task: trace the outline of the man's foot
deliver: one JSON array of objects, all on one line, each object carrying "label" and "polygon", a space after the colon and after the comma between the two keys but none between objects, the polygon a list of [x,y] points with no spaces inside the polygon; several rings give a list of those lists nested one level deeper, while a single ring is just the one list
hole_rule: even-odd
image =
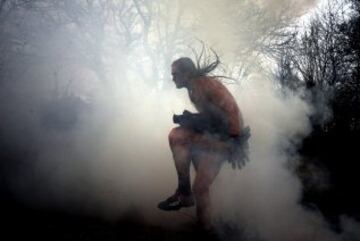
[{"label": "man's foot", "polygon": [[194,199],[192,195],[186,195],[179,193],[181,192],[176,191],[175,193],[164,201],[163,201],[158,204],[158,208],[165,211],[174,211],[178,210],[183,207],[189,207],[194,206]]}]

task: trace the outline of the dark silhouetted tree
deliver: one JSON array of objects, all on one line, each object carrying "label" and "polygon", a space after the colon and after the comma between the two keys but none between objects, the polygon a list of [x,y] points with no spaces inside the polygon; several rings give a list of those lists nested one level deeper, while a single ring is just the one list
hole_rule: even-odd
[{"label": "dark silhouetted tree", "polygon": [[[360,166],[358,162],[359,157],[357,144],[360,137],[360,104],[359,100],[360,90],[360,54],[360,1],[354,0],[347,3],[340,1],[330,0],[325,9],[316,13],[302,32],[298,32],[282,51],[278,58],[278,79],[283,87],[294,90],[305,89],[304,99],[314,106],[314,112],[310,118],[314,131],[305,139],[299,149],[302,160],[297,172],[304,184],[304,190],[302,202],[309,207],[317,207],[325,216],[334,230],[341,232],[340,215],[346,214],[356,218],[360,218],[360,201],[353,188],[354,183],[360,182],[358,172]],[[322,181],[328,184],[323,186],[316,177],[322,176],[327,178]]]}]

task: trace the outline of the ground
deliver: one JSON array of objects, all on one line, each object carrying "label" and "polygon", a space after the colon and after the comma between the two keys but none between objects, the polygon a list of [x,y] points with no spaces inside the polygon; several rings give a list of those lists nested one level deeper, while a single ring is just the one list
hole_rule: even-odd
[{"label": "ground", "polygon": [[130,213],[115,221],[106,221],[97,217],[92,217],[88,215],[83,215],[56,210],[37,209],[12,203],[2,203],[1,208],[2,230],[4,230],[2,240],[40,240],[63,241],[89,241],[93,240],[110,241],[116,240],[117,241],[144,241],[148,240],[165,241],[180,241],[184,240],[188,241],[197,240],[223,240],[225,235],[227,236],[226,240],[235,240],[235,235],[237,236],[236,240],[239,240],[237,234],[231,230],[230,225],[226,228],[222,228],[221,235],[218,231],[214,233],[205,233],[199,229],[195,222],[190,221],[186,224],[182,226],[170,229],[145,223],[136,218],[136,214]]}]

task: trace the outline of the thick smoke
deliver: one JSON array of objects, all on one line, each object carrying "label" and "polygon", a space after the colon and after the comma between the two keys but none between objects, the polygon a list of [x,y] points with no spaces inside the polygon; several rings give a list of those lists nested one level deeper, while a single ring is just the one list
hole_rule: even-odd
[{"label": "thick smoke", "polygon": [[[110,54],[104,50],[106,66],[106,82],[82,61],[67,56],[70,60],[60,69],[40,61],[25,73],[27,81],[11,82],[3,81],[0,93],[0,110],[7,115],[1,122],[2,144],[17,149],[8,155],[19,155],[18,162],[11,170],[8,185],[24,203],[42,207],[46,206],[87,213],[115,220],[133,209],[147,222],[165,226],[177,226],[189,221],[188,215],[194,216],[194,210],[177,213],[164,213],[156,208],[157,203],[175,190],[177,178],[168,143],[168,132],[175,126],[171,123],[172,115],[181,113],[185,109],[192,110],[186,91],[173,88],[153,88],[154,80],[141,78],[127,70],[135,56],[128,56],[126,51]],[[289,157],[286,150],[311,131],[308,118],[312,108],[295,95],[282,95],[275,89],[271,79],[254,67],[249,70],[250,74],[242,85],[229,86],[237,100],[246,122],[252,129],[250,144],[250,163],[240,171],[235,171],[225,165],[211,189],[216,219],[232,223],[244,231],[241,235],[267,240],[332,240],[339,238],[327,230],[320,216],[305,211],[298,203],[301,193],[301,183],[293,173],[289,160],[296,160],[296,155]],[[242,49],[252,49],[267,28],[276,27],[278,15],[286,2],[288,17],[296,17],[312,7],[316,1],[296,1],[293,6],[286,1],[189,1],[179,1],[179,8],[183,8],[191,30],[188,35],[203,40],[220,51],[224,62],[239,61],[239,56],[244,57]],[[52,61],[56,61],[64,48],[63,33],[52,34],[53,41],[43,50],[53,54]],[[269,15],[266,20],[257,25],[256,16],[250,16],[256,9]],[[350,231],[354,233],[356,223],[345,218]],[[249,60],[256,67],[260,61],[254,57]],[[164,70],[170,67],[170,60],[161,66]],[[145,71],[150,66],[139,66]],[[222,226],[219,221],[219,232],[222,233]]]},{"label": "thick smoke", "polygon": [[299,180],[292,172],[291,161],[296,160],[296,154],[287,151],[289,147],[311,131],[308,119],[312,109],[296,95],[282,95],[275,90],[271,81],[264,76],[254,75],[249,79],[249,83],[237,93],[239,104],[242,109],[247,122],[252,128],[250,163],[241,172],[235,172],[228,167],[223,171],[214,187],[215,199],[218,215],[240,225],[246,235],[257,235],[260,239],[271,240],[336,240],[334,236],[325,227],[320,217],[304,210],[298,203],[301,193],[301,184]]}]

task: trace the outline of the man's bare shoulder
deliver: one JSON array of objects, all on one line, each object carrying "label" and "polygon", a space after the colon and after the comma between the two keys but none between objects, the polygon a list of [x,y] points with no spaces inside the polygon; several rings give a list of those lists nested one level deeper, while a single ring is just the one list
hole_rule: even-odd
[{"label": "man's bare shoulder", "polygon": [[205,91],[209,93],[226,91],[226,87],[215,77],[209,76],[203,76],[197,80],[200,88],[204,89]]}]

